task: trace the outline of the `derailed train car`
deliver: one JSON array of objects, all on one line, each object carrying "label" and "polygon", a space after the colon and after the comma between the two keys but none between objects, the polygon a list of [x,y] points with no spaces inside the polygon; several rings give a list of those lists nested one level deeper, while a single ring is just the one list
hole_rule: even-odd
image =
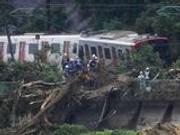
[{"label": "derailed train car", "polygon": [[[73,57],[78,56],[85,61],[88,61],[91,57],[92,54],[97,54],[98,58],[103,59],[106,65],[111,64],[116,64],[119,58],[121,58],[123,53],[128,50],[131,51],[138,48],[143,45],[150,44],[153,46],[154,50],[159,52],[160,58],[168,62],[169,61],[168,44],[168,39],[165,37],[160,37],[156,35],[150,35],[146,34],[142,35],[138,35],[137,33],[129,31],[114,31],[110,32],[96,33],[91,34],[87,33],[86,34],[68,35],[50,35],[40,34],[34,33],[21,35],[11,36],[12,44],[12,51],[16,60],[23,61],[28,61],[33,62],[35,59],[35,54],[39,50],[48,45],[50,49],[47,53],[47,61],[52,64],[60,64],[64,54],[66,53],[69,57]],[[11,59],[10,50],[6,36],[0,36],[0,59],[6,62]]]},{"label": "derailed train car", "polygon": [[109,65],[110,64],[116,65],[117,62],[119,58],[121,58],[124,53],[133,51],[144,45],[151,45],[153,48],[154,52],[158,52],[160,57],[165,63],[169,64],[170,62],[170,56],[169,51],[168,38],[164,37],[160,37],[156,35],[150,35],[148,34],[140,35],[134,32],[130,31],[114,31],[110,32],[107,32],[98,34],[86,35],[82,35],[79,41],[80,52],[82,52],[81,57],[82,55],[86,62],[90,57],[92,54],[96,54],[100,59],[104,59],[105,60],[105,64]]}]

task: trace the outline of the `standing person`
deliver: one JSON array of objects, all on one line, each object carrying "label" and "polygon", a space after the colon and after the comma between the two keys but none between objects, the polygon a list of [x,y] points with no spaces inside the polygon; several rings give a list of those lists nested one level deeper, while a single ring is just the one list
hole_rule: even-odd
[{"label": "standing person", "polygon": [[143,90],[145,87],[145,77],[143,73],[143,71],[140,71],[138,78],[139,80],[139,84],[140,90]]},{"label": "standing person", "polygon": [[99,62],[97,57],[94,53],[92,56],[92,59],[90,60],[89,61],[87,65],[87,66],[89,70],[95,72],[97,67],[97,65]]},{"label": "standing person", "polygon": [[146,67],[145,71],[144,72],[145,76],[145,80],[146,90],[149,91],[151,90],[150,83],[150,72],[149,67]]},{"label": "standing person", "polygon": [[64,53],[63,58],[61,64],[64,71],[65,67],[65,66],[69,64],[69,60],[70,62],[68,55],[67,57],[67,53]]},{"label": "standing person", "polygon": [[78,71],[82,71],[83,67],[83,65],[81,60],[77,55],[75,58],[75,62],[76,70]]}]

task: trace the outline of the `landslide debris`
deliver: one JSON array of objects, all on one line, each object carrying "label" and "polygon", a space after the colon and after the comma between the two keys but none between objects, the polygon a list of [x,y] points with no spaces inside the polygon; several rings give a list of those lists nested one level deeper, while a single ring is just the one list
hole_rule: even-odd
[{"label": "landslide debris", "polygon": [[140,132],[140,135],[180,135],[180,126],[179,124],[171,123],[166,123],[164,124],[158,124],[154,127],[147,129],[144,130]]},{"label": "landslide debris", "polygon": [[[82,73],[76,78],[72,80],[68,80],[64,85],[60,83],[52,83],[41,80],[32,81],[32,80],[21,81],[18,88],[14,92],[9,94],[4,97],[0,98],[0,112],[1,120],[0,129],[1,127],[0,134],[3,135],[17,135],[32,134],[36,134],[43,128],[51,126],[55,124],[59,124],[63,123],[68,122],[69,116],[74,112],[72,111],[86,102],[93,100],[99,100],[103,101],[111,91],[111,84],[108,88],[100,89],[103,91],[97,91],[95,92],[91,89],[96,89],[98,87],[102,87],[105,82],[110,82],[110,80],[106,80],[106,77],[103,76],[101,80],[101,74],[104,74],[105,70],[100,70],[103,72],[98,72],[97,77],[93,74],[89,73]],[[96,125],[96,128],[100,124],[103,119],[105,111],[104,113],[102,110],[102,114],[99,119]],[[96,84],[91,88],[87,89],[90,83]],[[99,78],[98,84],[91,81],[97,80],[94,78]]]}]

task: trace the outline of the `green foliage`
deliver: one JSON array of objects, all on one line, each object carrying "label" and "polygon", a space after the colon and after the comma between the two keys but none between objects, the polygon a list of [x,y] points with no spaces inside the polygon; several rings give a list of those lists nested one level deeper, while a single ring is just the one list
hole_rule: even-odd
[{"label": "green foliage", "polygon": [[138,50],[133,53],[132,54],[132,61],[133,65],[142,66],[142,67],[151,66],[155,66],[159,65],[160,67],[160,63],[158,63],[158,59],[156,54],[153,52],[153,48],[149,45],[143,45],[143,46],[138,49]]},{"label": "green foliage", "polygon": [[137,132],[135,131],[121,130],[113,130],[115,131],[111,130],[103,130],[105,131],[100,131],[85,133],[79,135],[137,135]]},{"label": "green foliage", "polygon": [[9,25],[13,26],[17,25],[16,19],[12,16],[10,14],[14,9],[14,7],[6,0],[1,0],[0,3],[0,33],[4,33],[6,32],[5,29],[5,25]]},{"label": "green foliage", "polygon": [[62,81],[63,72],[55,66],[53,66],[45,65],[43,69],[43,76],[45,81],[51,82],[55,82]]},{"label": "green foliage", "polygon": [[85,128],[85,127],[77,125],[73,125],[63,124],[65,125],[61,125],[57,127],[56,127],[55,131],[51,134],[54,135],[80,135],[81,133],[85,133],[89,131]]},{"label": "green foliage", "polygon": [[[164,8],[162,7],[164,6],[160,6],[156,5],[158,6],[153,6],[148,8],[142,13],[140,17],[136,19],[136,25],[135,23],[136,31],[137,31],[141,33],[156,33],[160,35],[169,37],[171,39],[180,39],[179,32],[180,34],[180,27],[179,23],[180,21],[180,17],[177,15],[168,15],[168,14],[163,16],[158,14],[157,13],[158,9]],[[167,4],[168,3],[172,3],[172,0],[171,2],[169,1],[166,2],[162,1]],[[177,2],[173,1],[175,5],[175,3]],[[161,4],[163,4],[162,2]]]},{"label": "green foliage", "polygon": [[126,68],[124,64],[126,63],[122,62],[119,62],[116,68],[117,72],[120,74],[124,73],[126,70]]},{"label": "green foliage", "polygon": [[118,20],[116,19],[112,20],[109,21],[105,22],[104,21],[103,28],[103,29],[110,30],[118,30],[122,29],[123,24]]},{"label": "green foliage", "polygon": [[53,131],[51,135],[137,135],[137,132],[136,131],[122,130],[123,129],[115,130],[114,131],[112,130],[95,131],[92,131],[92,132],[88,130],[88,129],[83,126],[75,125],[71,125],[66,124],[62,125],[55,127],[54,132]]},{"label": "green foliage", "polygon": [[180,58],[178,59],[177,59],[175,63],[173,65],[174,67],[179,68],[180,68]]},{"label": "green foliage", "polygon": [[163,64],[162,61],[157,54],[160,54],[158,53],[153,51],[153,47],[149,45],[144,45],[142,46],[136,50],[133,51],[126,54],[125,52],[123,53],[122,58],[116,68],[117,72],[120,73],[120,74],[125,72],[129,70],[129,69],[136,68],[143,68],[148,66],[150,67],[154,67],[154,69],[158,69],[163,66],[161,65]]},{"label": "green foliage", "polygon": [[53,82],[62,81],[62,71],[58,68],[56,66],[52,66],[48,64],[44,64],[40,65],[38,63],[22,62],[24,63],[18,62],[17,61],[14,63],[1,63],[0,66],[0,81],[23,81],[21,80],[30,81],[41,80]]}]

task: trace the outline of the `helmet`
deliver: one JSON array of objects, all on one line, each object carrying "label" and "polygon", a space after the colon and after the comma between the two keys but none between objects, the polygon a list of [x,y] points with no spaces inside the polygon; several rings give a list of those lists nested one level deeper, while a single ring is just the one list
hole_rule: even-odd
[{"label": "helmet", "polygon": [[66,64],[65,68],[69,68],[68,64],[67,66]]},{"label": "helmet", "polygon": [[94,54],[93,53],[92,58],[95,58],[97,56]]},{"label": "helmet", "polygon": [[67,53],[64,53],[64,56],[67,56]]},{"label": "helmet", "polygon": [[140,75],[144,74],[142,73],[144,72],[140,71]]},{"label": "helmet", "polygon": [[149,67],[146,67],[146,70],[149,70]]},{"label": "helmet", "polygon": [[70,58],[70,61],[74,61],[74,59],[72,58]]}]

